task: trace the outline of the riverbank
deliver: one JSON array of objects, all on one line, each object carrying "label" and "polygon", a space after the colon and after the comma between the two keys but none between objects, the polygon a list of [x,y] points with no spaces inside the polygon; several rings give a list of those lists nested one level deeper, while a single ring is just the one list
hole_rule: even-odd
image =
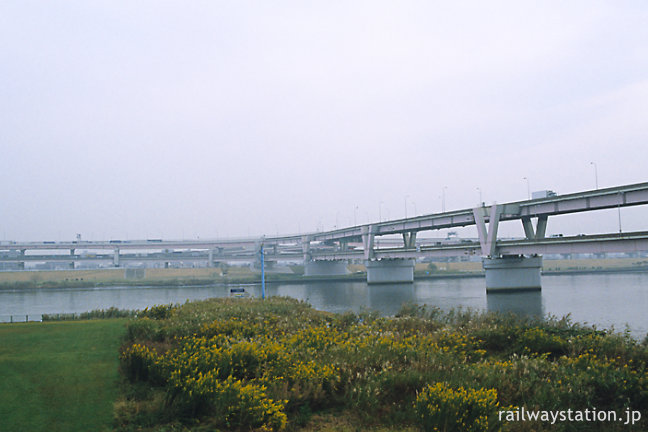
[{"label": "riverbank", "polygon": [[[89,270],[33,271],[16,271],[0,272],[0,289],[8,290],[116,286],[162,286],[217,285],[259,283],[261,278],[260,271],[244,267],[229,266],[225,269],[217,268],[163,268],[129,269],[120,268]],[[552,260],[544,259],[542,274],[551,275],[603,273],[648,272],[648,259],[624,258],[606,259]],[[309,277],[303,276],[303,266],[282,267],[279,271],[270,269],[266,274],[266,281],[287,284],[293,283],[339,281],[367,281],[364,265],[352,265],[348,266],[350,274],[340,276],[325,276]],[[415,279],[483,277],[484,273],[480,262],[460,262],[442,263],[416,263],[414,275]]]},{"label": "riverbank", "polygon": [[[225,271],[219,268],[188,268],[112,269],[44,271],[20,271],[0,272],[0,289],[10,290],[23,289],[34,289],[115,286],[162,286],[217,285],[259,283],[261,279],[261,272],[247,267],[237,267],[231,266]],[[278,272],[266,271],[266,282],[291,283],[339,281],[366,281],[366,275],[363,271],[365,266],[356,266],[350,265],[350,274],[334,276],[303,276],[303,268],[294,265],[295,271],[288,267],[284,267],[284,271]]]},{"label": "riverbank", "polygon": [[[645,416],[632,429],[645,430],[648,405],[648,343],[554,318],[545,321],[502,314],[484,314],[460,310],[447,311],[406,304],[394,318],[383,318],[372,312],[338,314],[314,310],[305,302],[277,297],[267,299],[213,299],[174,306],[157,306],[138,313],[138,318],[0,325],[0,430],[61,431],[132,431],[177,430],[190,431],[254,429],[314,432],[366,430],[376,432],[415,431],[445,424],[446,430],[466,430],[460,423],[481,425],[473,430],[534,431],[578,430],[619,431],[629,429],[622,422],[522,422],[498,418],[498,410],[603,410],[625,416],[627,411]],[[119,384],[117,373],[119,361],[123,377],[131,384]]]},{"label": "riverbank", "polygon": [[[501,314],[479,314],[463,311],[446,312],[409,305],[393,318],[382,318],[372,312],[335,314],[320,312],[297,300],[275,297],[264,300],[214,299],[176,306],[155,308],[129,324],[121,358],[122,371],[136,391],[126,391],[115,406],[119,430],[293,430],[433,430],[464,431],[469,424],[472,431],[550,431],[571,430],[614,431],[627,430],[625,413],[632,412],[637,430],[647,427],[646,418],[639,420],[636,413],[645,413],[648,403],[645,391],[648,384],[648,348],[628,338],[572,323],[567,319],[536,320]],[[522,407],[532,411],[596,410],[617,413],[621,422],[516,422],[514,413]],[[321,421],[334,417],[340,420],[331,429]]]}]

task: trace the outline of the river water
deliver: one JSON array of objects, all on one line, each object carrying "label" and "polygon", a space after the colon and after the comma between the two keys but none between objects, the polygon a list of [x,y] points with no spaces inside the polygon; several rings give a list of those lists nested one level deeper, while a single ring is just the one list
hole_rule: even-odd
[{"label": "river water", "polygon": [[[368,285],[363,282],[332,282],[293,284],[272,283],[266,286],[266,296],[287,296],[307,301],[317,309],[334,312],[357,311],[364,309],[376,310],[385,315],[394,315],[404,303],[424,304],[447,310],[453,308],[468,308],[481,311],[511,311],[522,314],[563,316],[570,314],[571,320],[617,331],[629,329],[633,337],[643,339],[648,331],[648,273],[632,273],[618,274],[601,273],[585,275],[542,276],[542,292],[495,294],[486,294],[484,278],[465,278],[420,280],[412,284]],[[135,287],[118,286],[97,288],[39,289],[0,291],[0,322],[12,321],[40,320],[41,314],[60,313],[77,313],[112,307],[123,309],[140,309],[157,304],[180,303],[191,300],[228,296],[231,286],[213,285],[180,287],[174,286]],[[261,296],[261,285],[241,285],[254,296]]]}]

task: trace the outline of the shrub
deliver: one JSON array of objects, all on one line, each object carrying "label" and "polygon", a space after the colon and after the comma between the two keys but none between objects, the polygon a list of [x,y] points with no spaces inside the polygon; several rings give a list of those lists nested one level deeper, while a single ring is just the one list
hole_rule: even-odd
[{"label": "shrub", "polygon": [[147,340],[156,341],[161,340],[164,336],[163,331],[158,322],[147,318],[143,318],[132,321],[127,327],[127,330],[125,338],[130,341]]},{"label": "shrub", "polygon": [[150,308],[146,308],[138,314],[141,317],[145,317],[157,320],[169,319],[175,307],[170,304],[167,305],[155,305]]},{"label": "shrub", "polygon": [[420,427],[425,431],[458,431],[463,432],[492,431],[501,429],[496,419],[498,406],[496,389],[467,389],[460,387],[456,390],[440,382],[433,385],[429,385],[419,393],[415,402],[415,410],[419,420]]},{"label": "shrub", "polygon": [[[395,425],[406,428],[416,425],[425,430],[482,431],[500,429],[494,414],[499,404],[545,410],[592,407],[621,411],[628,409],[645,410],[648,405],[648,348],[625,337],[607,334],[572,324],[567,319],[542,321],[497,314],[479,314],[468,311],[445,312],[407,304],[396,318],[381,318],[370,313],[337,315],[316,311],[301,301],[273,297],[264,301],[253,299],[213,299],[162,309],[167,318],[140,317],[128,324],[128,338],[121,359],[121,370],[130,380],[130,392],[119,411],[132,420],[129,426],[170,430],[223,430],[276,429],[301,426],[327,412],[353,413],[350,418],[364,426]],[[507,430],[543,430],[541,425],[508,423]],[[587,423],[588,430],[608,430],[607,425]]]},{"label": "shrub", "polygon": [[528,329],[519,337],[518,342],[520,351],[525,351],[530,353],[547,354],[557,357],[566,353],[568,346],[566,341],[560,337],[549,333],[543,329],[539,328],[531,328],[533,329]]},{"label": "shrub", "polygon": [[283,411],[286,401],[275,401],[267,396],[266,387],[255,384],[247,384],[230,376],[224,380],[219,380],[215,373],[211,371],[194,377],[187,377],[176,373],[172,374],[170,384],[171,395],[170,404],[183,415],[192,417],[202,415],[209,412],[215,420],[217,426],[227,427],[229,429],[245,429],[260,428],[264,430],[281,430],[287,425],[287,416]]},{"label": "shrub", "polygon": [[42,321],[55,321],[78,320],[103,319],[118,318],[125,318],[134,317],[138,311],[117,309],[116,307],[111,307],[107,309],[98,309],[87,312],[77,313],[42,314]]},{"label": "shrub", "polygon": [[519,329],[513,327],[498,325],[494,326],[485,326],[476,330],[474,334],[475,337],[483,341],[483,347],[488,350],[494,352],[498,352],[509,353],[514,350],[517,343]]},{"label": "shrub", "polygon": [[122,370],[130,381],[149,381],[152,377],[152,370],[156,362],[157,357],[155,351],[151,351],[147,346],[136,344],[134,344],[124,350],[120,357]]}]

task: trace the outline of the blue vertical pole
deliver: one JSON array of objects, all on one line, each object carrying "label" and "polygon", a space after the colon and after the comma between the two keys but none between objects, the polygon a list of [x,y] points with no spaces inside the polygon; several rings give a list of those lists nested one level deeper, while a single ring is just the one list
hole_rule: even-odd
[{"label": "blue vertical pole", "polygon": [[262,243],[261,248],[261,274],[262,282],[261,280],[262,290],[262,299],[265,299],[265,278],[264,257],[264,247]]}]

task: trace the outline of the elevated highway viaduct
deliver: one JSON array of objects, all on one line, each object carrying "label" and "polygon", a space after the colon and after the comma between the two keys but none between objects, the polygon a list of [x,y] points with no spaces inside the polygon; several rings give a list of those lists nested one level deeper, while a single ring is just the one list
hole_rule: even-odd
[{"label": "elevated highway viaduct", "polygon": [[[82,242],[2,242],[0,252],[6,251],[0,261],[23,262],[37,259],[29,257],[36,251],[70,251],[65,258],[51,258],[55,260],[77,261],[76,250],[111,250],[113,265],[119,266],[122,250],[126,259],[132,259],[128,251],[143,251],[151,254],[151,259],[174,259],[174,250],[197,251],[196,260],[207,260],[209,266],[218,261],[257,261],[263,245],[265,260],[284,261],[304,260],[305,275],[312,276],[345,274],[348,260],[365,260],[368,283],[413,282],[414,260],[422,257],[476,255],[481,257],[486,276],[486,291],[536,290],[541,288],[540,271],[543,254],[556,253],[640,252],[648,250],[648,232],[612,233],[601,235],[582,235],[574,237],[547,238],[545,234],[549,217],[560,215],[648,204],[648,182],[500,204],[484,205],[472,208],[353,226],[329,231],[281,236],[265,236],[257,238],[214,240],[164,241],[159,239],[134,241]],[[440,241],[430,244],[417,236],[420,232],[475,225],[479,236],[475,241],[457,243]],[[513,240],[498,238],[499,222],[519,220],[525,233],[525,238]],[[378,238],[395,235],[403,239],[399,246],[394,245],[379,247]],[[168,255],[154,257],[154,253]]]}]

